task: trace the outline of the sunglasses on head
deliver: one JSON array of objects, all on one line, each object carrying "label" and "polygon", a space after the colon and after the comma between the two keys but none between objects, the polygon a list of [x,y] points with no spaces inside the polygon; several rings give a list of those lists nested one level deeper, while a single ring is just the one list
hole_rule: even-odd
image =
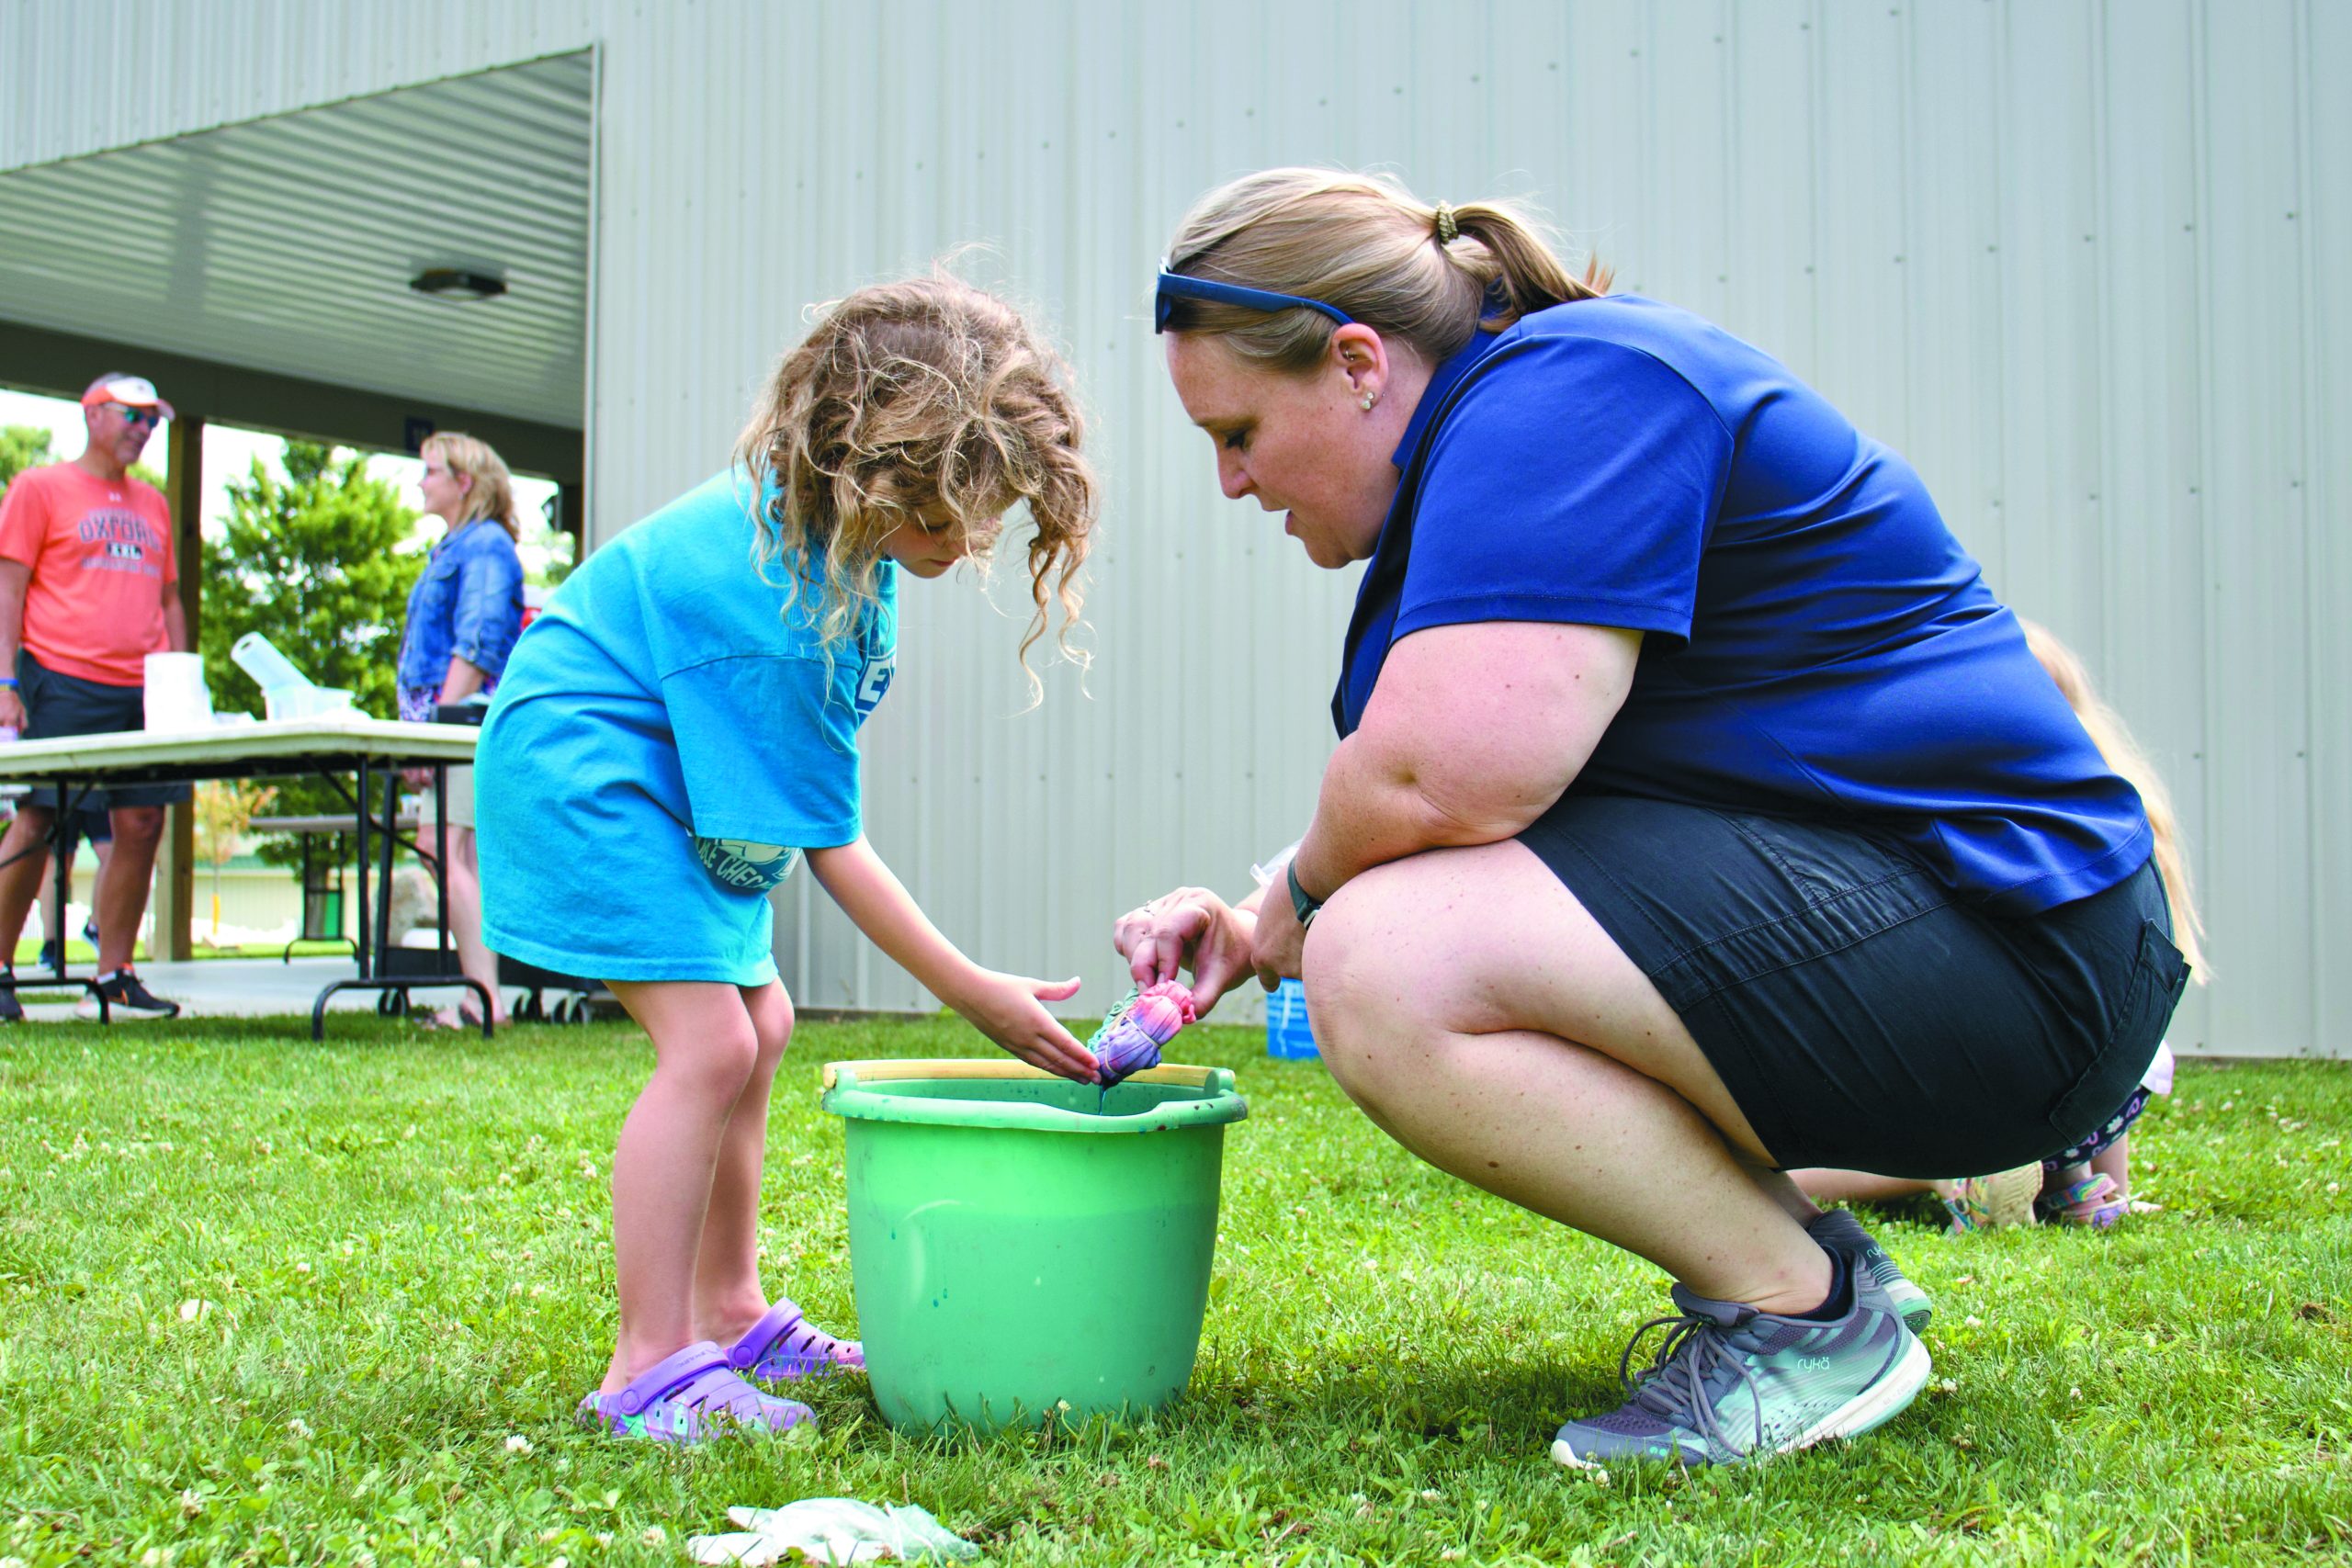
[{"label": "sunglasses on head", "polygon": [[109,405],[129,423],[135,425],[142,424],[152,426],[159,423],[160,413],[156,409],[135,407],[124,404],[117,403]]},{"label": "sunglasses on head", "polygon": [[1155,301],[1155,334],[1166,332],[1177,302],[1187,299],[1233,305],[1266,312],[1303,308],[1319,312],[1341,326],[1353,324],[1354,319],[1333,305],[1314,299],[1181,275],[1163,267],[1158,276]]}]

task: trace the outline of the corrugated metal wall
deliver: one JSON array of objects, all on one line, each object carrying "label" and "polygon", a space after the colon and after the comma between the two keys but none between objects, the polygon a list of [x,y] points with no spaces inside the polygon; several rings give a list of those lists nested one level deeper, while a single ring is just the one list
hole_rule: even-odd
[{"label": "corrugated metal wall", "polygon": [[[2352,1054],[2352,993],[2335,962],[2352,931],[2351,444],[2340,439],[2352,390],[2352,112],[2320,90],[2352,69],[2352,9],[2325,1],[1671,0],[1649,4],[1005,5],[682,3],[85,4],[38,0],[0,12],[0,168],[596,44],[602,67],[592,469],[596,531],[606,534],[718,465],[762,370],[795,333],[802,304],[979,239],[978,275],[1010,281],[1059,325],[1092,403],[1113,502],[1096,577],[1091,696],[1057,670],[1046,706],[1024,716],[1012,651],[1019,626],[950,584],[910,592],[899,684],[869,731],[871,834],[947,931],[987,964],[1090,978],[1080,1005],[1102,1006],[1117,977],[1104,938],[1113,913],[1182,879],[1226,886],[1304,821],[1329,737],[1322,712],[1350,582],[1309,569],[1263,515],[1217,500],[1207,451],[1164,387],[1145,312],[1151,264],[1187,202],[1225,175],[1283,161],[1389,164],[1429,197],[1529,194],[1618,268],[1621,285],[1698,309],[1780,355],[1920,468],[2000,593],[2079,646],[2174,783],[2207,896],[2218,981],[2186,1005],[2175,1043],[2203,1052]],[[817,901],[785,947],[805,1004],[904,1007],[921,998]]]}]

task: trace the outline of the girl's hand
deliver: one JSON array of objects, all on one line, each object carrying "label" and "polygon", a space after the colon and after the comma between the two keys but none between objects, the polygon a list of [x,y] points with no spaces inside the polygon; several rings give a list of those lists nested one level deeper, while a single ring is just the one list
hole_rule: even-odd
[{"label": "girl's hand", "polygon": [[1114,945],[1129,962],[1131,973],[1138,987],[1173,979],[1187,968],[1193,973],[1192,991],[1197,1010],[1204,1016],[1228,989],[1253,968],[1253,936],[1259,918],[1248,909],[1230,907],[1215,893],[1201,887],[1181,887],[1122,916],[1114,924]]},{"label": "girl's hand", "polygon": [[1080,979],[1051,982],[978,969],[960,995],[946,998],[956,1012],[999,1045],[1031,1065],[1078,1082],[1093,1083],[1097,1067],[1096,1058],[1044,1008],[1043,1002],[1069,999],[1081,987]]}]

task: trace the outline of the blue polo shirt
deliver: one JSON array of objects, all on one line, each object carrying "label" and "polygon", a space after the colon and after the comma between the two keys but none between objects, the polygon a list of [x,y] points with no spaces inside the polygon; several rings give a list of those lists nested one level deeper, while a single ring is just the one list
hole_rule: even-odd
[{"label": "blue polo shirt", "polygon": [[1631,694],[1572,787],[1773,815],[1850,819],[1894,834],[1948,886],[2001,914],[2030,914],[2104,890],[2144,863],[2153,840],[2137,793],[2108,766],[1909,467],[1769,356],[1690,313],[1633,295],[1558,305],[1473,342],[1438,369],[1395,457],[1403,479],[1359,592],[1332,710],[1342,738],[1355,729],[1394,640],[1430,626],[1497,620],[1577,623],[1636,629],[1645,634]]}]

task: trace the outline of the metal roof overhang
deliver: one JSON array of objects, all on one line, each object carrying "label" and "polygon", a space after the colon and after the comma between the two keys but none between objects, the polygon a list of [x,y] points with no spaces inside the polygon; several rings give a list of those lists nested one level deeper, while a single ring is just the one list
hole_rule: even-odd
[{"label": "metal roof overhang", "polygon": [[[582,51],[0,175],[0,319],[258,371],[577,430],[582,429],[594,73],[593,55]],[[481,301],[416,293],[410,279],[435,266],[487,273],[504,280],[505,294]]]}]

